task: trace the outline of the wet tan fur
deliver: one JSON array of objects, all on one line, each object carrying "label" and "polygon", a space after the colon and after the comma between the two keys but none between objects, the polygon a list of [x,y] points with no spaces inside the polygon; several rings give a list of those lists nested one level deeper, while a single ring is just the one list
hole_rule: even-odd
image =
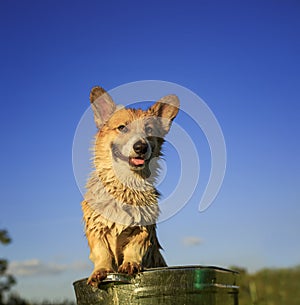
[{"label": "wet tan fur", "polygon": [[[87,184],[87,192],[82,207],[86,235],[90,249],[90,258],[94,264],[94,270],[87,283],[95,286],[106,277],[109,272],[122,272],[132,274],[140,271],[144,268],[167,266],[160,252],[161,248],[156,235],[156,221],[159,212],[158,205],[158,193],[153,185],[158,167],[156,159],[161,155],[161,147],[163,143],[163,138],[170,128],[171,123],[178,111],[177,100],[173,105],[163,104],[161,100],[145,111],[138,109],[117,109],[110,96],[100,87],[95,87],[91,92],[90,98],[95,115],[95,120],[98,130],[95,138],[94,151],[94,162],[95,170],[92,174]],[[152,174],[149,178],[150,169],[146,166],[141,170],[127,170],[128,165],[123,161],[118,160],[112,152],[112,145],[122,148],[127,144],[136,133],[144,135],[146,126],[150,126],[152,131],[161,136],[149,137],[152,149]],[[121,125],[130,126],[130,132],[121,135],[117,127]],[[126,212],[119,206],[123,204],[133,209]],[[167,96],[166,103],[170,99],[177,99],[175,96]],[[165,123],[156,117],[169,119]],[[116,172],[115,164],[122,169]],[[116,175],[120,173],[120,178]]]}]

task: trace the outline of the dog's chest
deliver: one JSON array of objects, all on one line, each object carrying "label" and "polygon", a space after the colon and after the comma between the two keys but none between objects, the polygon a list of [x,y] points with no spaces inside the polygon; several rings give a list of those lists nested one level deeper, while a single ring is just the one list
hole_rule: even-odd
[{"label": "dog's chest", "polygon": [[114,223],[120,226],[119,231],[127,227],[136,226],[144,226],[156,223],[159,212],[159,208],[157,202],[157,192],[154,188],[150,191],[146,192],[124,188],[120,190],[116,188],[115,192],[109,192],[107,186],[106,188],[97,175],[93,175],[90,179],[87,186],[88,190],[85,196],[85,200],[97,216],[103,225],[110,227],[112,227]]}]

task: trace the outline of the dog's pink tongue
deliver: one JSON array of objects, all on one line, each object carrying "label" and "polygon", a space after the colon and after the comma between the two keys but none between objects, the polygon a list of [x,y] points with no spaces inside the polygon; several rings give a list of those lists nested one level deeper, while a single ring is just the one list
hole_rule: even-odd
[{"label": "dog's pink tongue", "polygon": [[132,157],[131,161],[133,164],[137,166],[142,165],[144,164],[144,160],[143,159],[133,158]]}]

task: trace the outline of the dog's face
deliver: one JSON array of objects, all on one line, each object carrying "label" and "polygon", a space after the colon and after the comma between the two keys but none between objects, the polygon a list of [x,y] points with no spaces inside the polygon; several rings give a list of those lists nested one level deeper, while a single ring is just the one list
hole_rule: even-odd
[{"label": "dog's face", "polygon": [[172,95],[167,96],[161,99],[148,109],[144,111],[140,109],[128,109],[122,108],[118,110],[111,98],[101,87],[95,87],[91,92],[90,98],[94,112],[95,120],[97,126],[99,130],[96,136],[95,149],[95,163],[97,169],[97,164],[103,168],[103,166],[118,166],[119,171],[128,174],[128,170],[146,177],[150,175],[149,165],[151,161],[156,160],[161,154],[161,147],[163,143],[163,139],[169,130],[173,119],[175,118],[178,112],[179,102],[176,96]]},{"label": "dog's face", "polygon": [[[131,170],[138,171],[143,170],[148,164],[153,157],[158,157],[160,153],[160,149],[162,142],[162,138],[159,137],[157,129],[159,124],[156,118],[152,116],[148,116],[146,112],[139,110],[127,109],[121,109],[123,110],[116,111],[105,125],[99,135],[107,140],[105,146],[108,146],[111,150],[113,159],[117,162],[125,162]],[[101,138],[101,145],[104,144]]]}]

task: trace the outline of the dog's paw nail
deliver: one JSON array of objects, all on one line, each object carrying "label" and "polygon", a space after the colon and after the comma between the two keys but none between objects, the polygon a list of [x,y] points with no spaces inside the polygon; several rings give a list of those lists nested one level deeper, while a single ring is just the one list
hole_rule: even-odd
[{"label": "dog's paw nail", "polygon": [[108,273],[112,273],[113,271],[114,270],[106,269],[102,268],[94,272],[93,273],[89,278],[87,282],[87,284],[92,286],[94,287],[98,287],[99,283],[104,280],[107,276]]},{"label": "dog's paw nail", "polygon": [[119,267],[118,271],[121,273],[126,273],[130,275],[132,275],[142,271],[143,269],[141,265],[141,264],[134,262],[125,262]]}]

